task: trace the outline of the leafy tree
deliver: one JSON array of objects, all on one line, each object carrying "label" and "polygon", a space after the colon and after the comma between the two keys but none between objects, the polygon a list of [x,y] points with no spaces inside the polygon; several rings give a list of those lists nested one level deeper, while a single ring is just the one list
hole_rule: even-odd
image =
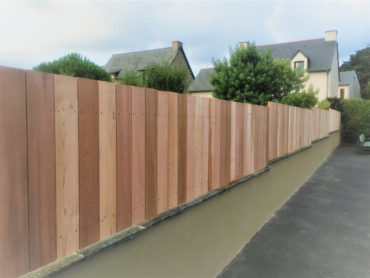
[{"label": "leafy tree", "polygon": [[[309,109],[315,106],[318,102],[317,93],[318,95],[319,90],[314,90],[313,86],[311,84],[308,89],[301,92],[289,94],[283,97],[279,102],[281,103],[290,105]],[[329,105],[330,107],[330,102]]]},{"label": "leafy tree", "polygon": [[329,110],[329,109],[331,106],[331,102],[330,102],[326,99],[324,100],[323,100],[318,103],[318,108],[325,110]]},{"label": "leafy tree", "polygon": [[111,76],[101,67],[92,62],[86,58],[77,53],[72,53],[51,62],[45,62],[38,65],[32,69],[39,71],[52,73],[85,78],[107,81],[111,81]]},{"label": "leafy tree", "polygon": [[343,108],[341,120],[342,124],[341,137],[342,135],[342,141],[351,143],[355,143],[357,139],[360,134],[364,133],[366,137],[370,137],[370,100],[356,99],[352,99],[346,100],[342,99],[341,102]]},{"label": "leafy tree", "polygon": [[187,72],[184,67],[176,66],[171,66],[167,64],[161,64],[155,63],[148,66],[142,74],[130,71],[126,72],[122,77],[121,82],[122,84],[139,86],[151,88],[164,91],[169,91],[181,93],[185,91],[187,83]]},{"label": "leafy tree", "polygon": [[350,56],[350,60],[343,63],[340,67],[340,71],[344,71],[355,70],[358,76],[361,89],[361,93],[362,97],[366,99],[370,99],[370,84],[369,86],[370,78],[370,46],[367,46],[369,47],[363,49],[356,52],[356,54]]},{"label": "leafy tree", "polygon": [[285,96],[291,93],[297,93],[303,88],[304,83],[307,79],[302,72],[297,72],[291,68],[287,60],[277,59],[272,58],[270,50],[260,53],[254,45],[250,44],[246,47],[238,48],[230,51],[230,60],[214,60],[214,72],[210,78],[210,82],[214,87],[213,96],[222,99],[266,105],[268,101],[279,101]]}]

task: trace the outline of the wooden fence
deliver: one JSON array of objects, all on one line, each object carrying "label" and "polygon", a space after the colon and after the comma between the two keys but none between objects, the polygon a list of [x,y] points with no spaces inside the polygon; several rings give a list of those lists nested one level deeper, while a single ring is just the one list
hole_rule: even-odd
[{"label": "wooden fence", "polygon": [[2,222],[0,229],[0,277],[14,277],[44,265],[113,234],[123,229],[266,167],[269,160],[293,151],[339,128],[340,114],[335,111],[309,110],[273,103],[267,107],[165,92],[99,81],[0,67],[0,215]]}]

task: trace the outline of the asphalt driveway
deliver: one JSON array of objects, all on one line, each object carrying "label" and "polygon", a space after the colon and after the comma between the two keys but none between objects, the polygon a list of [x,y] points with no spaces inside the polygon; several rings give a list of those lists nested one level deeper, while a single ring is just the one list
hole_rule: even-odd
[{"label": "asphalt driveway", "polygon": [[241,251],[233,260],[217,277],[221,278],[240,277],[250,277],[257,278],[298,277],[316,278],[327,277],[362,278],[370,277],[370,155],[359,154],[353,145],[340,145],[328,159],[300,189],[276,214]]}]

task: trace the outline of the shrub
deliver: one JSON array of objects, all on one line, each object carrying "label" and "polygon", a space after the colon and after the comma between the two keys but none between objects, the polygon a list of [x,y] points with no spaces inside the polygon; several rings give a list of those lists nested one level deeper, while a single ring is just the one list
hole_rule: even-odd
[{"label": "shrub", "polygon": [[78,77],[107,81],[111,81],[111,76],[101,67],[92,62],[85,57],[83,57],[79,54],[75,53],[71,53],[63,57],[51,62],[45,62],[38,65],[32,69],[39,71]]},{"label": "shrub", "polygon": [[326,99],[321,101],[320,101],[317,106],[318,106],[318,108],[325,110],[329,110],[330,106],[331,108],[331,103]]},{"label": "shrub", "polygon": [[341,121],[342,119],[342,142],[355,143],[357,139],[360,134],[364,133],[366,137],[370,137],[370,100],[354,99],[348,100],[340,100],[343,107],[342,116]]},{"label": "shrub", "polygon": [[121,80],[120,78],[120,83],[123,84],[133,86],[145,87],[146,84],[145,83],[141,74],[135,71],[126,71],[122,76]]},{"label": "shrub", "polygon": [[299,93],[293,93],[283,97],[281,101],[278,101],[281,103],[298,107],[305,108],[309,109],[315,106],[318,102],[317,93],[318,95],[318,90],[314,90],[313,86],[311,84],[308,89],[303,91]]}]

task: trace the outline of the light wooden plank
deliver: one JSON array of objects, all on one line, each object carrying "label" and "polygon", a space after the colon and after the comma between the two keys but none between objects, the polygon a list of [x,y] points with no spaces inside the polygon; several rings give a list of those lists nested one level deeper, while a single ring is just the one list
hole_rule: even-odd
[{"label": "light wooden plank", "polygon": [[99,241],[100,237],[100,226],[99,222],[100,218],[99,199],[99,105],[98,84],[97,80],[93,80],[78,78],[78,92],[79,138],[79,200],[80,204],[79,209],[80,214],[79,219],[79,228],[80,232],[79,239],[81,249],[95,242]]},{"label": "light wooden plank", "polygon": [[232,181],[236,179],[236,102],[232,102],[230,103],[231,107],[231,120],[230,122],[231,128],[230,141],[231,139],[230,154],[230,180]]},{"label": "light wooden plank", "polygon": [[116,89],[117,105],[116,111],[117,113],[117,165],[117,171],[116,206],[117,210],[116,215],[116,230],[119,231],[132,225],[132,94],[130,86],[121,85],[117,85]]},{"label": "light wooden plank", "polygon": [[146,118],[145,113],[146,107],[145,88],[132,87],[132,224],[137,224],[145,219],[145,166],[146,166],[145,159],[146,146],[145,141],[146,124],[145,123]]},{"label": "light wooden plank", "polygon": [[54,94],[54,76],[51,74],[32,71],[26,71],[27,110],[28,155],[29,209],[29,228],[30,250],[30,271],[51,262],[56,259],[56,181],[55,133]]},{"label": "light wooden plank", "polygon": [[103,239],[114,234],[116,231],[116,87],[115,83],[99,81],[98,83],[99,89],[99,168],[100,175],[99,173],[100,215],[100,239]]},{"label": "light wooden plank", "polygon": [[194,197],[199,197],[202,193],[202,137],[203,134],[202,129],[202,119],[203,115],[202,106],[203,97],[195,97],[195,107],[194,130],[194,162],[193,160],[194,166]]},{"label": "light wooden plank", "polygon": [[178,205],[178,139],[178,123],[179,119],[178,114],[178,94],[173,93],[169,93],[168,98],[168,208],[172,208]]},{"label": "light wooden plank", "polygon": [[187,123],[186,142],[187,146],[186,151],[186,201],[194,199],[195,195],[195,137],[195,116],[196,98],[195,96],[187,95]]},{"label": "light wooden plank", "polygon": [[220,120],[221,125],[220,130],[220,149],[221,147],[220,156],[220,160],[222,164],[222,167],[220,167],[220,174],[221,172],[220,181],[220,185],[223,186],[227,185],[230,181],[231,159],[231,102],[227,101],[221,101],[221,111],[220,115],[221,119]]},{"label": "light wooden plank", "polygon": [[158,91],[158,118],[157,126],[158,124],[157,141],[157,196],[158,194],[157,203],[157,209],[158,213],[162,213],[163,211],[167,210],[168,206],[168,159],[169,141],[168,135],[169,117],[168,113],[169,103],[169,93],[165,92]]},{"label": "light wooden plank", "polygon": [[237,118],[236,139],[236,151],[235,149],[236,155],[236,179],[242,178],[244,175],[244,146],[245,148],[244,139],[244,109],[243,111],[244,104],[242,103],[237,103],[236,120]]},{"label": "light wooden plank", "polygon": [[202,140],[202,157],[201,190],[201,194],[204,194],[208,192],[208,174],[209,164],[208,166],[209,160],[209,99],[207,98],[202,98],[202,136],[201,134]]},{"label": "light wooden plank", "polygon": [[253,172],[254,154],[254,147],[252,123],[252,105],[250,104],[245,104],[244,113],[246,119],[245,126],[245,140],[246,144],[245,153],[245,163],[244,161],[245,167],[245,175],[247,175]]},{"label": "light wooden plank", "polygon": [[21,70],[0,67],[0,193],[0,217],[1,221],[0,230],[0,277],[17,277],[29,271],[29,244],[28,221],[28,195],[27,172],[27,140],[26,109],[25,72]]},{"label": "light wooden plank", "polygon": [[210,114],[209,126],[210,130],[209,139],[209,174],[209,190],[213,190],[220,187],[220,128],[220,124],[221,120],[220,117],[221,101],[216,99],[210,99],[209,116]]},{"label": "light wooden plank", "polygon": [[79,249],[79,182],[78,129],[78,110],[77,87],[77,78],[75,78],[59,75],[54,75],[55,99],[55,130],[56,152],[56,202],[57,232],[57,258],[61,258],[74,252]]}]

